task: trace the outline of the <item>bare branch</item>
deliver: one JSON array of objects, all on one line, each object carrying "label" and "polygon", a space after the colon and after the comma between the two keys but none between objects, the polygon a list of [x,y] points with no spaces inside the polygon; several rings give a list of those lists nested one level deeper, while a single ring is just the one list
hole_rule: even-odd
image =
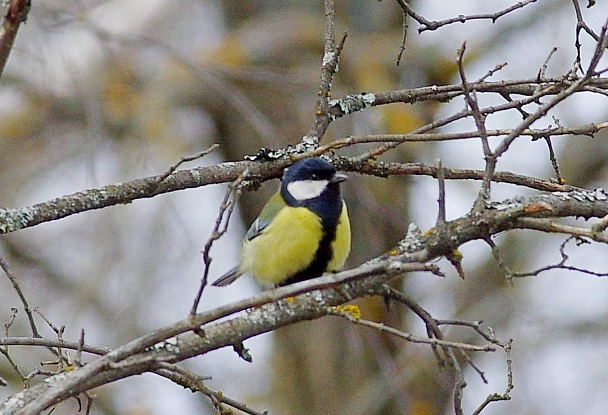
[{"label": "bare branch", "polygon": [[[282,170],[291,162],[283,159],[263,163],[247,161],[221,163],[216,165],[176,171],[159,183],[162,174],[78,192],[48,201],[21,208],[0,208],[0,234],[8,233],[83,212],[120,204],[126,204],[136,200],[174,191],[233,181],[237,179],[246,169],[249,173],[248,180],[263,180],[280,177]],[[359,172],[384,177],[394,174],[420,174],[436,177],[436,168],[420,163],[395,163],[371,165],[363,162],[369,155],[354,158],[335,160],[342,170]],[[504,172],[494,174],[494,180],[516,184],[541,190],[567,190],[572,188],[512,173]],[[484,177],[474,170],[445,168],[445,179],[467,179],[480,180]],[[302,156],[322,154],[332,148],[331,145]],[[597,124],[584,131],[592,131],[592,128],[605,128],[604,124]]]},{"label": "bare branch", "polygon": [[491,345],[480,346],[458,342],[454,342],[436,338],[425,338],[413,335],[383,324],[355,317],[351,313],[343,311],[335,307],[330,309],[330,314],[340,316],[355,324],[366,326],[382,332],[385,332],[413,343],[430,344],[463,350],[482,352],[496,351],[495,347]]},{"label": "bare branch", "polygon": [[26,21],[30,8],[31,4],[30,0],[9,0],[0,28],[0,78],[2,75],[5,67],[16,37],[20,25]]},{"label": "bare branch", "polygon": [[496,262],[506,275],[507,281],[511,282],[513,278],[514,274],[513,272],[503,260],[498,247],[491,238],[488,238],[484,241],[490,246],[492,254]]},{"label": "bare branch", "polygon": [[0,256],[0,267],[4,272],[7,277],[10,281],[13,288],[17,294],[22,304],[24,310],[27,316],[31,331],[33,336],[39,338],[41,337],[34,318],[32,310],[29,305],[27,300],[16,278],[7,262]]},{"label": "bare branch", "polygon": [[557,47],[553,47],[547,57],[540,69],[537,78],[540,82],[540,80],[545,78],[546,71],[548,67],[548,64],[551,58],[554,54],[558,50]]},{"label": "bare branch", "polygon": [[[432,101],[445,102],[463,95],[462,84],[453,84],[455,85],[432,86],[410,89],[371,93],[367,93],[365,100],[352,99],[358,95],[348,95],[340,99],[333,99],[330,103],[330,115],[336,118],[371,107],[399,102],[412,104],[417,102]],[[468,83],[469,89],[474,90],[478,93],[495,93],[501,95],[519,95],[534,98],[530,100],[522,100],[520,105],[538,101],[542,96],[556,95],[571,85],[570,74],[560,77],[548,78],[539,81],[537,78],[527,79],[503,80],[494,82]],[[608,79],[602,78],[595,78],[587,82],[574,92],[585,91],[587,87],[594,87],[604,91],[608,88]],[[490,112],[495,112],[503,109],[498,109]],[[503,108],[513,108],[513,106]]]},{"label": "bare branch", "polygon": [[507,367],[507,385],[504,393],[501,394],[497,393],[490,394],[478,407],[475,411],[473,411],[472,415],[478,415],[486,408],[488,404],[498,401],[507,401],[511,399],[510,392],[514,389],[513,378],[512,359],[511,354],[512,340],[511,340],[505,344],[503,348],[507,357],[506,359]]},{"label": "bare branch", "polygon": [[[446,133],[440,132],[432,133],[383,134],[354,135],[344,139],[340,139],[319,148],[319,151],[325,151],[328,149],[335,149],[358,144],[384,142],[434,142],[443,141],[462,140],[481,137],[478,131],[464,131],[466,132]],[[568,127],[558,126],[541,129],[525,129],[519,136],[530,136],[533,140],[548,137],[567,135],[585,135],[591,137],[601,130],[608,127],[608,122]],[[495,129],[486,131],[487,137],[505,136],[510,134],[514,131],[510,129]]]},{"label": "bare branch", "polygon": [[562,224],[552,220],[540,218],[519,218],[515,224],[515,227],[527,229],[531,229],[551,233],[561,233],[579,237],[586,237],[597,242],[608,244],[608,236],[598,232],[592,227],[590,228],[574,226]]},{"label": "bare branch", "polygon": [[333,78],[337,71],[341,52],[343,48],[347,35],[345,31],[340,43],[336,46],[335,35],[335,9],[333,0],[325,0],[325,42],[323,60],[321,68],[321,83],[317,95],[317,99],[314,122],[308,134],[300,143],[303,147],[302,151],[308,151],[312,150],[318,146],[320,139],[324,134],[333,119],[328,111],[329,107],[328,101],[331,96],[331,89]]},{"label": "bare branch", "polygon": [[419,34],[428,30],[432,31],[444,26],[455,23],[464,23],[471,20],[491,20],[494,24],[497,19],[516,10],[524,7],[529,4],[536,2],[538,0],[527,0],[521,1],[509,7],[494,13],[485,13],[469,15],[459,15],[459,16],[439,21],[429,21],[419,14],[417,14],[405,0],[397,0],[397,2],[407,14],[416,20],[421,26],[418,30]]},{"label": "bare branch", "polygon": [[[214,242],[223,236],[226,232],[231,218],[240,196],[241,188],[243,182],[249,173],[246,169],[227,189],[219,210],[212,233],[207,241],[203,250],[203,257],[205,268],[198,291],[190,311],[190,315],[195,315],[205,287],[207,285],[211,262],[210,251]],[[231,195],[233,195],[232,201],[229,200]]]},{"label": "bare branch", "polygon": [[402,8],[402,39],[396,61],[396,66],[399,66],[404,52],[405,52],[406,46],[407,35],[408,25],[408,15],[404,8]]},{"label": "bare branch", "polygon": [[490,186],[496,166],[496,158],[489,145],[485,124],[485,116],[481,111],[478,104],[475,90],[471,90],[467,82],[463,62],[466,45],[464,42],[457,52],[458,57],[457,62],[463,90],[466,104],[470,107],[482,145],[483,152],[486,165],[481,187],[473,206],[473,210],[478,210],[490,199]]},{"label": "bare branch", "polygon": [[290,164],[289,160],[277,160],[272,162],[260,163],[248,161],[220,163],[216,165],[176,171],[161,181],[162,175],[158,175],[88,190],[57,198],[49,201],[18,209],[4,208],[0,209],[0,234],[8,233],[42,223],[63,218],[78,213],[102,208],[119,204],[126,204],[138,199],[149,198],[165,193],[208,185],[234,181],[247,169],[249,173],[249,179],[254,180],[280,177],[283,168]]},{"label": "bare branch", "polygon": [[437,227],[444,225],[446,221],[445,191],[445,174],[442,163],[439,158],[436,163],[437,177],[439,189],[438,194],[438,215],[436,223]]},{"label": "bare branch", "polygon": [[234,399],[227,397],[224,393],[212,390],[203,383],[206,378],[197,375],[183,368],[173,364],[162,362],[159,369],[153,372],[177,384],[194,392],[201,392],[210,398],[214,407],[220,411],[219,413],[230,413],[223,410],[222,406],[227,405],[232,407],[247,414],[256,415],[263,415],[267,413],[254,410],[245,404]]},{"label": "bare branch", "polygon": [[109,352],[110,348],[104,348],[83,344],[79,342],[73,342],[60,339],[39,338],[33,337],[5,337],[0,339],[0,346],[33,346],[53,348],[58,348],[69,349],[99,355],[103,355]]},{"label": "bare branch", "polygon": [[521,278],[533,276],[537,276],[542,273],[551,270],[560,269],[577,272],[598,277],[604,277],[608,276],[608,272],[597,272],[587,269],[579,267],[567,265],[569,257],[565,252],[566,245],[571,241],[576,241],[578,246],[584,243],[589,243],[577,236],[571,236],[564,241],[560,246],[559,251],[562,259],[556,264],[544,266],[530,272],[519,272],[511,274],[514,277]]},{"label": "bare branch", "polygon": [[174,164],[162,175],[158,179],[159,183],[163,181],[177,170],[183,163],[194,161],[204,157],[219,148],[219,144],[214,144],[206,149],[200,152],[190,156],[181,157],[179,161]]},{"label": "bare branch", "polygon": [[[158,369],[162,362],[177,362],[218,348],[241,343],[248,338],[299,321],[318,318],[328,314],[329,307],[340,305],[356,297],[384,293],[382,284],[403,273],[414,270],[425,270],[439,274],[438,269],[427,262],[444,255],[467,241],[485,238],[513,227],[517,220],[524,218],[579,216],[587,218],[608,215],[608,196],[602,191],[593,191],[559,192],[489,204],[484,211],[448,222],[441,228],[429,233],[412,235],[413,240],[409,240],[388,253],[352,270],[330,275],[265,292],[255,297],[188,318],[142,336],[75,370],[50,377],[46,381],[36,385],[0,406],[0,411],[9,410],[17,402],[26,405],[23,414],[34,414],[57,402],[82,393],[94,387],[125,377]],[[456,380],[454,404],[457,413],[459,411],[465,380],[457,374],[459,369],[455,369]],[[291,296],[290,301],[280,300]],[[312,290],[321,290],[307,295]]]},{"label": "bare branch", "polygon": [[561,174],[557,157],[552,144],[551,137],[545,135],[544,139],[547,145],[549,152],[549,158],[554,171],[556,176],[555,178],[558,183],[564,184],[565,182]]}]

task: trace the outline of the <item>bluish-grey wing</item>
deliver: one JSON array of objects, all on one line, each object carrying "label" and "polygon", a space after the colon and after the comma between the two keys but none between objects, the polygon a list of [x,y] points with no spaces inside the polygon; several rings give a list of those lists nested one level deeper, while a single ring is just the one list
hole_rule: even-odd
[{"label": "bluish-grey wing", "polygon": [[[245,240],[251,240],[261,234],[265,228],[269,225],[280,210],[286,205],[278,191],[269,200],[264,207],[256,220],[252,223],[245,236]],[[225,286],[230,284],[240,277],[243,274],[238,265],[220,277],[211,284],[214,286]]]},{"label": "bluish-grey wing", "polygon": [[268,201],[260,213],[257,219],[252,223],[245,236],[246,240],[251,240],[258,236],[270,224],[281,209],[286,206],[286,204],[280,194],[280,192],[276,192]]},{"label": "bluish-grey wing", "polygon": [[240,271],[238,266],[237,266],[226,273],[220,277],[212,283],[212,286],[226,286],[232,283],[233,282],[243,274]]}]

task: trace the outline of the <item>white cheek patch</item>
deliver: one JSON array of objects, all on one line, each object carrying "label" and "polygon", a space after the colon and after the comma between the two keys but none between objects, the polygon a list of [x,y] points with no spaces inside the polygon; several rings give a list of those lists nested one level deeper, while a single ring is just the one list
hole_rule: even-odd
[{"label": "white cheek patch", "polygon": [[287,190],[296,200],[301,201],[315,198],[320,196],[329,183],[329,180],[301,180],[292,182],[287,185]]}]

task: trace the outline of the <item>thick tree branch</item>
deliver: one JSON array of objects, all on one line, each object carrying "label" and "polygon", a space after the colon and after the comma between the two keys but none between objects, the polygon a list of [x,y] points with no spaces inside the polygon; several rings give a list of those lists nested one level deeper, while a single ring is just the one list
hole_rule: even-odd
[{"label": "thick tree branch", "polygon": [[205,313],[196,315],[138,338],[75,370],[50,377],[46,381],[21,392],[4,402],[0,409],[1,414],[36,414],[52,405],[97,386],[137,374],[162,369],[164,362],[173,363],[223,347],[241,343],[249,338],[298,321],[316,319],[334,312],[331,307],[342,304],[358,297],[385,293],[384,283],[405,272],[416,270],[439,271],[425,263],[449,253],[464,243],[476,239],[486,239],[495,234],[517,227],[523,227],[522,218],[596,217],[600,218],[608,214],[608,197],[602,190],[566,192],[547,193],[527,198],[517,198],[498,203],[490,203],[486,208],[445,224],[433,232],[409,235],[396,249],[357,268],[269,291],[249,299]]},{"label": "thick tree branch", "polygon": [[252,181],[280,177],[283,168],[289,164],[289,160],[279,160],[266,163],[258,163],[247,161],[222,163],[217,165],[177,171],[167,176],[163,175],[157,175],[131,181],[78,192],[23,208],[10,208],[0,209],[0,234],[8,233],[42,223],[59,219],[81,212],[98,209],[119,204],[127,204],[137,199],[150,198],[160,194],[208,185],[235,181],[245,170],[249,171],[248,178]]},{"label": "thick tree branch", "polygon": [[[436,85],[418,88],[376,93],[368,93],[364,96],[358,95],[348,95],[342,98],[331,100],[329,110],[331,115],[336,118],[371,107],[393,103],[405,103],[412,104],[425,101],[433,101],[446,102],[463,95],[462,84],[454,84],[440,86]],[[535,78],[527,79],[505,80],[493,82],[471,82],[467,85],[478,93],[491,93],[532,97],[541,90],[544,96],[549,95],[556,95],[569,87],[573,82],[566,77],[556,77],[539,80]],[[581,87],[580,91],[598,92],[592,88],[602,91],[608,90],[608,79],[598,78],[589,81],[585,86]]]},{"label": "thick tree branch", "polygon": [[[248,171],[248,179],[252,181],[263,180],[280,177],[283,168],[291,164],[287,158],[262,163],[247,161],[221,163],[216,165],[176,171],[170,175],[162,174],[78,192],[51,200],[22,208],[0,208],[0,234],[10,233],[46,222],[57,220],[75,214],[121,204],[127,204],[139,199],[150,198],[160,194],[237,180],[244,171]],[[436,177],[437,171],[436,167],[420,163],[369,163],[365,161],[346,158],[335,158],[335,163],[339,169],[384,177],[395,175],[424,175]],[[563,191],[575,188],[509,172],[496,172],[493,177],[495,181],[515,184],[545,191]],[[445,179],[479,180],[483,179],[483,172],[469,169],[453,169],[444,167]],[[326,152],[333,147],[329,145],[308,154],[315,155]]]}]

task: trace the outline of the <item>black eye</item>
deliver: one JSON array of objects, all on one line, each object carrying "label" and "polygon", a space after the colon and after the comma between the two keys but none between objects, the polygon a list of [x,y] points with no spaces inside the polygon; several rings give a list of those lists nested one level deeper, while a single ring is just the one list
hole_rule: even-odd
[{"label": "black eye", "polygon": [[319,176],[318,175],[313,173],[311,176],[311,180],[319,180]]}]

